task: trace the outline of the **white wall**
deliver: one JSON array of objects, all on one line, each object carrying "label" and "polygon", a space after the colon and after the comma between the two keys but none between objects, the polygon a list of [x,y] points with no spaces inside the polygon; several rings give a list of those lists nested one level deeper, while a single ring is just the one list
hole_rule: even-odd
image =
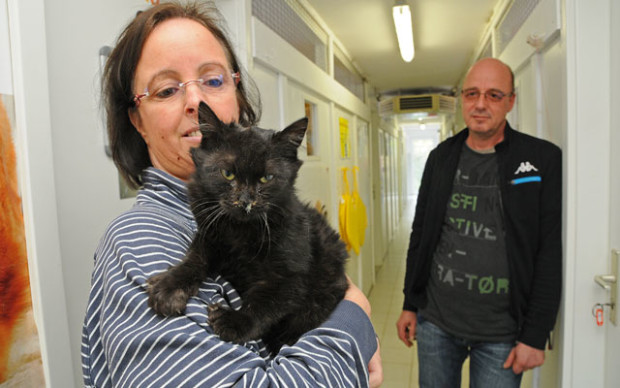
[{"label": "white wall", "polygon": [[104,139],[99,97],[99,47],[106,45],[113,46],[121,30],[138,10],[145,9],[150,4],[140,0],[113,0],[102,2],[88,2],[77,0],[66,0],[62,2],[45,2],[45,23],[48,60],[50,121],[52,136],[54,175],[58,213],[59,238],[62,255],[62,265],[72,359],[62,359],[63,363],[71,363],[74,369],[74,386],[82,386],[80,353],[81,329],[89,291],[94,251],[105,227],[110,221],[133,203],[133,199],[119,200],[118,175],[112,162],[104,153]]}]

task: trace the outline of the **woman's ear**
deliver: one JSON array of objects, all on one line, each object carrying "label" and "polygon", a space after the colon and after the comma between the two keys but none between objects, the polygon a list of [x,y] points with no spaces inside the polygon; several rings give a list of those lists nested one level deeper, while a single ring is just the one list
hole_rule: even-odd
[{"label": "woman's ear", "polygon": [[128,109],[128,114],[130,121],[135,128],[140,134],[144,140],[146,143],[147,141],[146,134],[142,129],[141,123],[141,119],[139,113],[137,109],[130,109],[132,108]]}]

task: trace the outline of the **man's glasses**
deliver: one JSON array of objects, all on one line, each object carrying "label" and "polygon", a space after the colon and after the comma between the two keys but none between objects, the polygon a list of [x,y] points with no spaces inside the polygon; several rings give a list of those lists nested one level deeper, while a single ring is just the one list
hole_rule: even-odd
[{"label": "man's glasses", "polygon": [[[508,97],[512,96],[515,92],[505,93],[495,89],[491,89],[484,92],[484,96],[487,101],[494,102],[500,102],[504,97]],[[462,96],[465,101],[472,102],[477,101],[482,93],[477,89],[466,89],[461,92]]]},{"label": "man's glasses", "polygon": [[135,95],[132,100],[136,108],[139,106],[142,100],[146,100],[154,102],[172,102],[177,100],[185,94],[186,87],[191,84],[196,84],[204,94],[211,95],[220,95],[225,94],[235,89],[240,79],[240,72],[235,73],[226,73],[222,74],[216,73],[207,73],[196,79],[183,82],[179,82],[175,80],[167,79],[154,81],[145,89],[143,93]]}]

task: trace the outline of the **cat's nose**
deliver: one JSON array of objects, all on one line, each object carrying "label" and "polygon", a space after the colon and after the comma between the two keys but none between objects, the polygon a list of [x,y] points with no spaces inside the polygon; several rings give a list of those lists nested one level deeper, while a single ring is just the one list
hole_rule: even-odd
[{"label": "cat's nose", "polygon": [[235,204],[239,207],[245,209],[246,213],[250,213],[252,209],[256,204],[257,203],[255,199],[248,193],[244,193],[240,195],[238,200]]}]

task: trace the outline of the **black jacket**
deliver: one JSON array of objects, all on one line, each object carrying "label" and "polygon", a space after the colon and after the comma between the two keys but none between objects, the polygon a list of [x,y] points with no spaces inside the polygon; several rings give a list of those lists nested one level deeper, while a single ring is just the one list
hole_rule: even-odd
[{"label": "black jacket", "polygon": [[[549,142],[515,131],[506,123],[504,140],[495,147],[499,165],[501,198],[502,202],[507,253],[510,276],[510,295],[513,314],[519,325],[517,340],[535,348],[543,349],[555,322],[561,296],[562,270],[561,218],[562,206],[562,162],[561,149]],[[407,266],[404,291],[405,297],[404,310],[414,311],[427,305],[426,288],[430,274],[431,262],[438,243],[455,174],[463,144],[469,133],[467,128],[437,146],[430,154],[426,163],[420,187],[407,257]]]}]

